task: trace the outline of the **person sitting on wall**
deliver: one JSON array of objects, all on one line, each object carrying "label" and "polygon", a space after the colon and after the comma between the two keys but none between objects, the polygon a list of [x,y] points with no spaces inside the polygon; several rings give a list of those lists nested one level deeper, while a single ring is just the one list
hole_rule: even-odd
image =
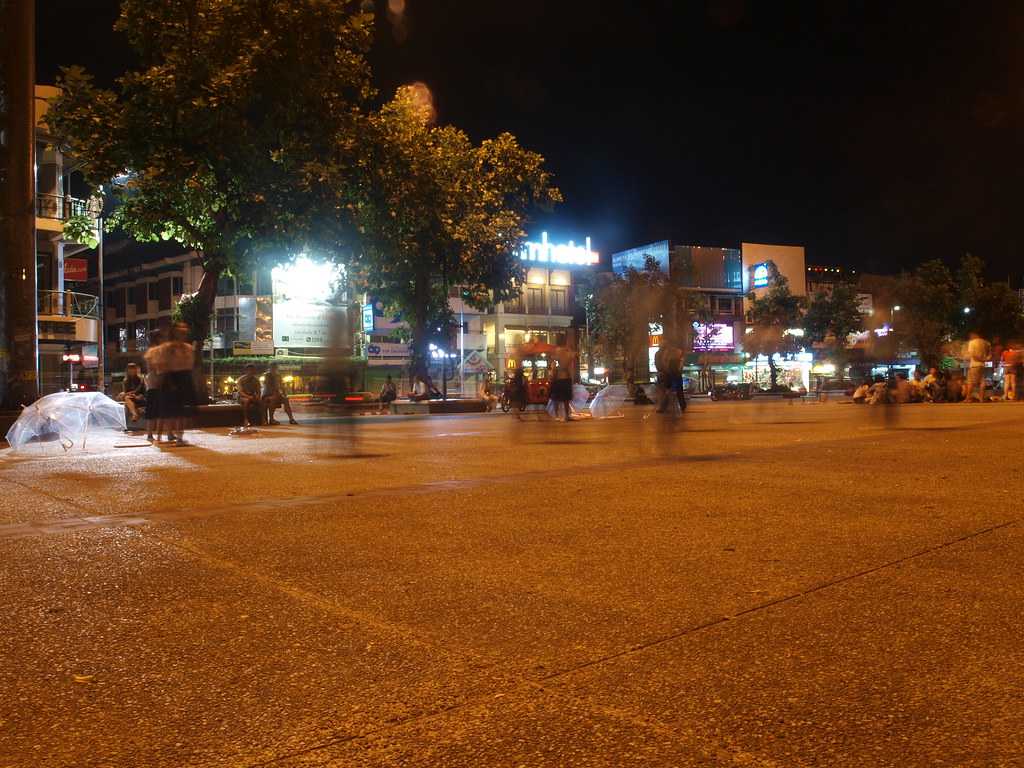
[{"label": "person sitting on wall", "polygon": [[118,399],[123,400],[131,422],[136,422],[141,418],[140,407],[144,408],[146,387],[144,380],[141,376],[139,366],[135,363],[129,363],[126,368],[122,391]]},{"label": "person sitting on wall", "polygon": [[386,412],[391,402],[397,399],[397,388],[390,373],[388,374],[384,383],[381,388],[379,398],[381,406],[381,412]]},{"label": "person sitting on wall", "polygon": [[262,400],[261,393],[261,386],[256,371],[255,365],[249,364],[245,366],[245,373],[238,379],[236,386],[238,397],[238,401],[242,408],[244,427],[252,426],[252,416],[254,412],[258,422],[260,418]]},{"label": "person sitting on wall", "polygon": [[264,374],[263,389],[263,400],[267,413],[267,425],[274,425],[278,423],[274,418],[274,413],[277,408],[283,406],[290,424],[294,425],[298,423],[294,418],[288,397],[284,391],[282,379],[278,371],[278,363],[271,363]]},{"label": "person sitting on wall", "polygon": [[489,412],[493,411],[499,398],[493,393],[491,374],[486,374],[479,387],[479,398],[484,401],[485,411]]},{"label": "person sitting on wall", "polygon": [[414,378],[414,382],[413,389],[409,396],[409,400],[413,402],[420,402],[430,399],[430,390],[423,376],[417,373]]}]

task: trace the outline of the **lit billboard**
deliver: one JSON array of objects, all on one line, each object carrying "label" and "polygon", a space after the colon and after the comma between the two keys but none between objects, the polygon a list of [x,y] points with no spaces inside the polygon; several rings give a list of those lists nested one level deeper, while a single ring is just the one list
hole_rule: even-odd
[{"label": "lit billboard", "polygon": [[615,275],[623,276],[631,268],[637,271],[643,271],[648,258],[652,259],[663,273],[669,274],[670,266],[670,244],[668,240],[665,240],[630,249],[612,254],[612,269]]},{"label": "lit billboard", "polygon": [[694,351],[726,351],[734,349],[734,329],[732,325],[722,323],[704,324],[693,322],[694,336]]},{"label": "lit billboard", "polygon": [[297,258],[292,264],[276,267],[272,270],[273,294],[273,347],[290,348],[324,348],[331,344],[332,327],[338,324],[337,316],[343,311],[336,301],[342,271],[337,265],[323,262],[315,262],[304,256]]}]

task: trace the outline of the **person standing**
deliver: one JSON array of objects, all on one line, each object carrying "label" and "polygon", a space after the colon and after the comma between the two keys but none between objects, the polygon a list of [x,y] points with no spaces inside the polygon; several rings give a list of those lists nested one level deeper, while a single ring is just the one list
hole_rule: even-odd
[{"label": "person standing", "polygon": [[144,356],[146,367],[145,383],[146,389],[146,401],[145,408],[147,428],[147,440],[153,442],[155,433],[155,440],[159,441],[163,430],[163,425],[160,413],[160,385],[161,377],[160,350],[162,342],[162,336],[159,331],[154,331],[150,334],[149,347]]},{"label": "person standing", "polygon": [[550,363],[556,366],[551,374],[550,390],[549,397],[553,404],[554,416],[557,420],[560,404],[564,409],[564,420],[567,422],[571,420],[570,407],[572,396],[572,375],[571,371],[573,356],[571,350],[564,348],[559,348],[555,352]]},{"label": "person standing", "polygon": [[1018,381],[1017,377],[1021,352],[1020,344],[1017,342],[1010,342],[1002,352],[1002,358],[1004,385],[1004,396],[1006,401],[1012,401],[1017,399],[1017,387]]},{"label": "person standing", "polygon": [[192,375],[194,363],[194,348],[187,340],[188,326],[181,322],[172,329],[170,340],[163,343],[159,348],[161,369],[161,398],[160,407],[161,417],[167,425],[167,441],[181,445],[189,445],[184,436],[185,423],[191,415],[195,400],[195,395]]},{"label": "person standing", "polygon": [[262,395],[267,414],[267,425],[274,425],[278,423],[274,418],[274,411],[279,407],[283,407],[287,416],[290,424],[294,425],[298,423],[294,418],[288,397],[284,391],[281,377],[278,370],[277,362],[270,364],[264,374]]},{"label": "person standing", "polygon": [[991,357],[991,345],[977,333],[972,331],[969,335],[969,340],[967,346],[967,354],[969,362],[965,400],[970,403],[977,393],[978,402],[985,402],[985,381],[984,376],[985,368]]}]

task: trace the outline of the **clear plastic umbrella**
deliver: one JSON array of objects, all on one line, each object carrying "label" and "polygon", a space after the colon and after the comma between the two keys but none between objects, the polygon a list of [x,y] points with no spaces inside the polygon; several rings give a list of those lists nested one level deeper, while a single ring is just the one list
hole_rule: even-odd
[{"label": "clear plastic umbrella", "polygon": [[628,395],[627,386],[620,384],[613,384],[605,387],[596,394],[589,407],[594,418],[623,417],[622,406]]},{"label": "clear plastic umbrella", "polygon": [[7,432],[6,438],[11,447],[17,449],[28,444],[59,441],[66,451],[79,439],[84,450],[90,430],[116,428],[122,430],[126,427],[124,406],[99,392],[60,392],[43,397],[23,409],[17,420]]}]

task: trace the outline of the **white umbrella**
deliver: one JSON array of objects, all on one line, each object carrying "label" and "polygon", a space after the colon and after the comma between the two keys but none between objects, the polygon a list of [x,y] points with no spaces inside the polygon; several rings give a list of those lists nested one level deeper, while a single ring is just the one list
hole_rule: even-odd
[{"label": "white umbrella", "polygon": [[613,384],[605,387],[599,391],[589,405],[590,411],[594,418],[604,418],[619,417],[623,415],[621,408],[628,395],[627,386],[620,384]]},{"label": "white umbrella", "polygon": [[118,428],[123,431],[126,425],[123,405],[98,392],[60,392],[43,397],[23,409],[17,420],[7,432],[6,438],[11,447],[16,449],[33,442],[38,443],[59,440],[66,450],[72,446],[75,439],[80,438],[84,449],[90,429]]}]

